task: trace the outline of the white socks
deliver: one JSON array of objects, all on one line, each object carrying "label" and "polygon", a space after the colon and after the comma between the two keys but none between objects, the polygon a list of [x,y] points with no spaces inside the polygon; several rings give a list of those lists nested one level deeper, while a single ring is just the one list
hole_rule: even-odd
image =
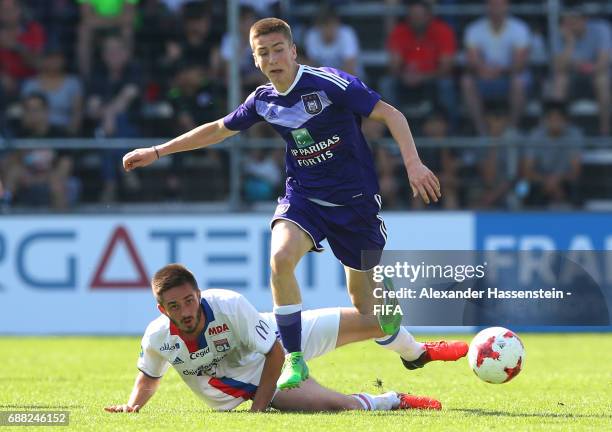
[{"label": "white socks", "polygon": [[392,391],[379,395],[372,395],[365,393],[361,393],[350,395],[353,397],[361,404],[364,410],[391,410],[399,406],[400,400],[396,392]]},{"label": "white socks", "polygon": [[401,327],[396,334],[377,339],[375,341],[384,348],[397,352],[404,360],[410,361],[415,360],[420,357],[425,350],[424,344],[417,342],[411,334],[407,330],[405,327]]}]

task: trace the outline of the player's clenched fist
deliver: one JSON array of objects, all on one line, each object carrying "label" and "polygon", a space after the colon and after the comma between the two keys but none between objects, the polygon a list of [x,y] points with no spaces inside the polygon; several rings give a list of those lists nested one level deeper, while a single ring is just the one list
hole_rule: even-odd
[{"label": "player's clenched fist", "polygon": [[149,147],[147,148],[142,148],[136,149],[124,155],[123,160],[123,166],[126,171],[130,171],[135,168],[144,167],[149,165],[158,159],[159,159],[158,153],[154,147]]},{"label": "player's clenched fist", "polygon": [[121,413],[119,412],[128,413],[137,412],[141,409],[140,405],[128,406],[130,405],[124,404],[122,405],[115,405],[109,406],[104,408],[105,411],[113,413]]}]

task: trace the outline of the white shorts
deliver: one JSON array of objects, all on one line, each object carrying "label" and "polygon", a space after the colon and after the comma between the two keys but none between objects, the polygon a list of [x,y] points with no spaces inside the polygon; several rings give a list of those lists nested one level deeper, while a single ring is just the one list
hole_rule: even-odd
[{"label": "white shorts", "polygon": [[[322,309],[308,310],[302,312],[302,336],[301,340],[302,346],[302,350],[305,360],[309,360],[327,353],[335,349],[338,336],[340,319],[340,308],[324,308]],[[263,313],[267,321],[278,333],[275,317],[273,313]]]}]

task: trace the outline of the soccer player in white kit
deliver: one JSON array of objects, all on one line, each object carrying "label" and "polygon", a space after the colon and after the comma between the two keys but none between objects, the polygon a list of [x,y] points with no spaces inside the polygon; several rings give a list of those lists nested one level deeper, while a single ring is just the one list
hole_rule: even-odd
[{"label": "soccer player in white kit", "polygon": [[[152,281],[152,288],[162,315],[150,323],[142,340],[142,350],[137,363],[139,373],[127,404],[105,407],[108,412],[137,412],[153,396],[160,384],[160,379],[172,365],[191,390],[214,410],[231,410],[247,400],[253,400],[251,411],[262,411],[271,406],[280,410],[295,411],[310,411],[418,409],[441,409],[438,400],[390,391],[381,395],[360,394],[345,395],[323,387],[309,377],[300,388],[279,392],[276,387],[285,355],[279,339],[274,315],[270,313],[259,314],[243,295],[231,291],[219,289],[199,290],[193,274],[181,264],[170,264],[158,271]],[[306,358],[314,358],[348,343],[374,338],[379,335],[371,324],[364,322],[377,317],[361,315],[353,308],[328,308],[305,312],[302,330],[302,348]]]}]

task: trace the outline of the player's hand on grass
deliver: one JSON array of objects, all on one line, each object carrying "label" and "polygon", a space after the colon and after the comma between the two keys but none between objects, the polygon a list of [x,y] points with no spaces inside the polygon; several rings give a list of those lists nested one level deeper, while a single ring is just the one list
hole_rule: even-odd
[{"label": "player's hand on grass", "polygon": [[441,196],[439,179],[419,160],[408,164],[406,168],[409,178],[410,185],[413,193],[413,199],[419,195],[425,204],[429,204],[432,199],[436,203]]},{"label": "player's hand on grass", "polygon": [[120,405],[115,405],[109,406],[104,408],[105,411],[112,413],[138,413],[141,407],[142,406],[138,405],[131,406],[127,404],[124,404]]},{"label": "player's hand on grass", "polygon": [[126,171],[130,171],[136,168],[148,166],[157,160],[158,158],[157,154],[154,147],[149,147],[145,148],[139,148],[132,151],[123,156],[123,166]]}]

